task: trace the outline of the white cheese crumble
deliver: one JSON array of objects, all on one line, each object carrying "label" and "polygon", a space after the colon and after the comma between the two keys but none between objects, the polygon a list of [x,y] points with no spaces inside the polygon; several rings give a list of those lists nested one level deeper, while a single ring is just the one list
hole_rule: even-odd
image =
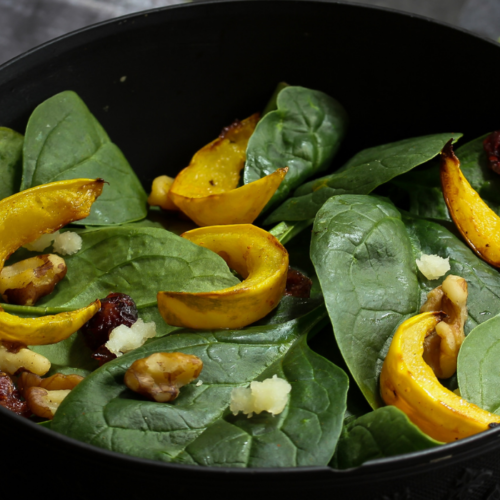
[{"label": "white cheese crumble", "polygon": [[230,409],[233,414],[237,415],[240,411],[248,415],[248,419],[252,417],[253,413],[260,414],[263,410],[275,415],[281,413],[284,409],[288,400],[288,395],[291,390],[291,385],[285,380],[274,376],[261,382],[255,381],[251,382],[250,387],[245,388],[241,387],[233,389],[231,394]]},{"label": "white cheese crumble", "polygon": [[450,270],[449,257],[445,259],[437,255],[432,255],[422,254],[420,259],[416,259],[416,263],[418,268],[423,275],[429,280],[433,280],[437,279],[446,274]]},{"label": "white cheese crumble", "polygon": [[79,251],[82,247],[82,239],[77,233],[68,231],[57,235],[53,244],[53,248],[54,252],[63,255],[71,255]]},{"label": "white cheese crumble", "polygon": [[45,234],[41,235],[38,239],[24,246],[27,250],[32,251],[41,252],[51,245],[56,238],[60,234],[58,230],[56,232],[49,234]]},{"label": "white cheese crumble", "polygon": [[109,351],[116,355],[118,357],[125,353],[135,349],[143,345],[147,339],[152,338],[156,336],[156,326],[155,322],[144,323],[143,319],[138,319],[130,328],[125,325],[121,325],[112,330],[108,341],[105,345]]}]

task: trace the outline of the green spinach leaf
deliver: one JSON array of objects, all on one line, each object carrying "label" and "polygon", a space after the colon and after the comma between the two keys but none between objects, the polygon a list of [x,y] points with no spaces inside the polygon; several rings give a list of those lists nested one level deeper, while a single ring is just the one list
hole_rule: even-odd
[{"label": "green spinach leaf", "polygon": [[419,304],[419,289],[416,274],[416,266],[411,244],[398,211],[388,202],[372,196],[360,195],[339,195],[328,200],[318,213],[315,221],[311,246],[311,258],[317,272],[338,345],[353,377],[371,406],[375,408],[382,404],[378,387],[378,377],[393,334],[398,324],[417,312]]},{"label": "green spinach leaf", "polygon": [[23,136],[8,128],[0,127],[0,176],[1,180],[0,187],[0,199],[10,196],[18,192],[21,179],[22,159],[23,142],[24,140]]},{"label": "green spinach leaf", "polygon": [[247,184],[270,174],[279,168],[289,166],[289,171],[265,209],[284,200],[291,191],[313,175],[327,168],[336,152],[345,133],[347,118],[344,108],[334,99],[321,92],[300,87],[287,86],[277,96],[277,110],[269,112],[261,119],[249,141],[246,154],[246,163],[243,174],[243,183]]},{"label": "green spinach leaf", "polygon": [[[127,454],[161,461],[216,466],[253,467],[272,467],[326,465],[332,456],[341,429],[347,389],[347,378],[344,372],[307,348],[307,332],[322,326],[327,316],[322,307],[299,319],[284,324],[253,327],[238,331],[182,332],[154,341],[101,367],[74,389],[61,405],[52,423],[53,430],[100,447]],[[166,352],[178,351],[199,356],[205,365],[200,376],[203,385],[192,383],[182,389],[179,397],[173,403],[156,403],[145,400],[122,385],[124,373],[133,361],[159,351]],[[246,415],[232,415],[229,411],[230,394],[234,387],[247,386],[251,381],[269,378],[275,374],[288,380],[292,386],[290,399],[283,413],[274,417],[264,412],[249,419]]]},{"label": "green spinach leaf", "polygon": [[103,178],[107,181],[102,194],[93,205],[90,216],[79,223],[86,225],[106,225],[129,222],[146,217],[146,194],[136,175],[117,146],[111,142],[107,134],[83,102],[74,92],[67,91],[56,95],[39,105],[31,116],[27,126],[23,152],[24,158],[21,190],[46,183],[75,178]]},{"label": "green spinach leaf", "polygon": [[235,285],[239,282],[232,274],[224,261],[216,253],[196,245],[170,232],[158,228],[136,227],[129,225],[102,228],[98,230],[89,230],[80,232],[83,242],[82,249],[77,253],[65,258],[68,269],[66,278],[58,284],[57,292],[46,297],[39,302],[40,307],[73,309],[87,305],[96,298],[102,298],[115,291],[131,295],[139,308],[155,305],[157,292],[161,290],[198,292],[215,290]]},{"label": "green spinach leaf", "polygon": [[[470,248],[440,224],[405,215],[403,220],[412,244],[415,258],[420,258],[422,253],[439,255],[444,258],[448,257],[451,269],[449,273],[463,277],[468,282],[468,298],[467,302],[468,316],[464,330],[467,335],[474,327],[500,313],[500,274],[474,254]],[[428,280],[418,271],[418,280],[421,291],[420,306],[426,299],[427,293],[442,283],[446,276],[435,280]]]},{"label": "green spinach leaf", "polygon": [[335,455],[331,465],[335,468],[346,469],[359,466],[368,461],[432,448],[444,444],[431,438],[422,432],[408,418],[401,410],[392,406],[386,406],[358,418],[351,419],[345,426],[340,437]]},{"label": "green spinach leaf", "polygon": [[443,196],[440,179],[439,165],[435,165],[427,170],[418,172],[412,171],[398,177],[391,182],[389,187],[390,191],[389,196],[396,206],[400,206],[399,200],[403,200],[404,207],[413,215],[420,217],[438,220],[451,221],[447,206]]},{"label": "green spinach leaf", "polygon": [[500,414],[500,378],[498,364],[500,353],[500,315],[497,315],[473,329],[463,343],[459,351],[457,371],[461,396],[466,400],[489,412]]},{"label": "green spinach leaf", "polygon": [[[134,299],[139,310],[139,317],[146,322],[155,320],[157,327],[157,337],[166,335],[177,329],[166,324],[158,312],[156,297],[158,290],[199,292],[215,290],[233,286],[240,282],[231,272],[224,261],[215,253],[163,229],[132,224],[128,225],[78,231],[83,241],[82,249],[76,254],[65,257],[68,270],[66,276],[58,285],[55,292],[41,299],[36,305],[32,307],[1,304],[6,311],[17,315],[31,317],[68,311],[85,306],[97,298],[103,298],[112,292],[126,293]],[[14,260],[26,258],[32,253],[22,250]]]},{"label": "green spinach leaf", "polygon": [[444,146],[452,137],[456,141],[462,134],[444,133],[408,139],[384,145],[366,149],[357,154],[335,173],[307,183],[296,190],[294,196],[286,201],[271,214],[263,223],[268,224],[276,223],[284,220],[289,221],[300,221],[314,218],[317,212],[331,196],[342,194],[369,194],[377,187],[406,172],[430,160],[439,154]]},{"label": "green spinach leaf", "polygon": [[88,375],[99,366],[97,362],[91,358],[92,351],[87,346],[82,336],[77,333],[75,333],[67,339],[58,343],[49,345],[31,346],[30,349],[46,357],[51,363],[51,369],[45,376],[50,376],[56,373],[71,374],[76,374],[84,377]]}]

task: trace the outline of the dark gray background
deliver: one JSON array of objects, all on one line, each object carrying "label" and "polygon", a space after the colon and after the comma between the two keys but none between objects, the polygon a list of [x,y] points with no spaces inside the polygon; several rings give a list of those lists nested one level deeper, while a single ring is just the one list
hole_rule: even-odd
[{"label": "dark gray background", "polygon": [[[0,64],[31,48],[51,39],[82,27],[115,17],[139,11],[183,2],[183,0],[0,0]],[[500,37],[500,0],[352,0],[352,3],[381,6],[421,15],[462,27],[495,40]]]}]

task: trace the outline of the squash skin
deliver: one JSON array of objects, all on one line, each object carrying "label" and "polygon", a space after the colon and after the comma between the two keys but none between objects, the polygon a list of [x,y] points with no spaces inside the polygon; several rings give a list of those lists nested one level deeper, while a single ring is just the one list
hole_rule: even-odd
[{"label": "squash skin", "polygon": [[[43,234],[54,232],[71,222],[85,218],[89,215],[92,204],[101,193],[104,183],[103,179],[74,179],[41,185],[21,192],[0,201],[0,271],[9,256],[20,247],[35,240]],[[32,319],[21,318],[7,313],[0,307],[0,340],[20,343],[26,345],[40,345],[56,343],[67,338],[87,322],[100,309],[100,303],[97,299],[87,307],[74,311]]]},{"label": "squash skin", "polygon": [[488,206],[471,186],[461,171],[459,159],[455,156],[450,140],[441,153],[441,167],[440,172],[443,194],[450,214],[455,224],[469,246],[479,257],[495,267],[500,267],[500,217],[492,210]]},{"label": "squash skin", "polygon": [[281,299],[285,290],[289,261],[287,251],[276,238],[266,231],[249,224],[205,227],[186,232],[181,236],[197,244],[217,253],[245,279],[237,285],[217,291],[200,293],[172,292],[161,291],[157,294],[159,311],[166,322],[171,325],[199,329],[242,328],[264,317],[276,307]]},{"label": "squash skin", "polygon": [[489,429],[491,423],[500,423],[500,416],[488,412],[466,401],[440,384],[429,365],[422,359],[424,338],[432,332],[441,319],[442,312],[426,312],[415,316],[402,323],[395,334],[383,365],[380,380],[381,395],[386,404],[396,406],[406,414],[414,424],[431,437],[441,442],[452,442]]}]

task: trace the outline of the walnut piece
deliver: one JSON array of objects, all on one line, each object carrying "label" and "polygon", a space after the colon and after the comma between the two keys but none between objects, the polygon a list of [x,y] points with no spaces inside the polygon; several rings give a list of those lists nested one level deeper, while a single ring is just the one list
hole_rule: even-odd
[{"label": "walnut piece", "polygon": [[53,254],[46,254],[20,261],[13,265],[4,267],[0,273],[0,293],[4,301],[12,304],[32,306],[42,297],[51,293],[58,282],[63,279],[67,271],[67,267],[63,258]]},{"label": "walnut piece", "polygon": [[31,372],[25,371],[20,374],[17,381],[17,385],[19,390],[24,397],[27,390],[32,387],[40,387],[48,391],[59,390],[71,390],[85,378],[75,374],[66,375],[59,373],[57,373],[47,378],[43,379],[39,376]]},{"label": "walnut piece", "polygon": [[177,352],[170,353],[160,352],[138,360],[134,362],[126,372],[124,381],[128,388],[157,402],[166,402],[174,400],[179,394],[179,389],[197,378],[200,374],[203,367],[203,363],[198,357]]},{"label": "walnut piece", "polygon": [[51,364],[49,360],[43,356],[21,345],[17,344],[13,349],[11,343],[5,342],[0,342],[0,370],[12,375],[16,374],[20,369],[24,369],[41,376],[45,374],[49,371]]},{"label": "walnut piece", "polygon": [[37,416],[47,419],[52,419],[56,412],[60,404],[71,391],[69,390],[55,390],[47,391],[46,389],[39,387],[30,387],[25,391],[24,396],[31,411]]},{"label": "walnut piece", "polygon": [[427,301],[422,306],[420,312],[437,311],[442,311],[446,313],[447,317],[437,325],[435,331],[426,337],[424,344],[424,360],[431,367],[438,378],[449,378],[456,372],[458,352],[465,337],[464,332],[464,325],[468,315],[466,305],[468,293],[467,282],[463,278],[449,274],[441,285],[430,292],[427,297]]}]

